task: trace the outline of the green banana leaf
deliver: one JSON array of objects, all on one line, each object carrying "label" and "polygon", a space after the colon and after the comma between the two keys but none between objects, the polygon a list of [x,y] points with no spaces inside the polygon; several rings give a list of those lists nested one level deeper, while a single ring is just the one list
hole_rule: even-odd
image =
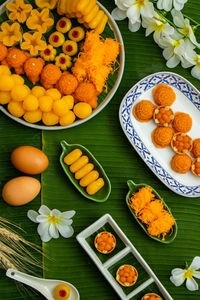
[{"label": "green banana leaf", "polygon": [[[56,208],[62,211],[74,209],[76,213],[73,225],[75,232],[74,236],[69,239],[58,238],[42,245],[44,253],[52,259],[38,256],[44,265],[43,275],[38,269],[38,276],[65,280],[75,285],[79,291],[82,300],[115,300],[120,299],[75,239],[76,235],[105,213],[110,213],[153,270],[163,284],[175,300],[200,300],[200,291],[192,292],[188,291],[185,286],[175,287],[169,280],[171,270],[176,267],[185,268],[185,260],[190,264],[194,256],[199,255],[200,249],[200,198],[184,198],[174,193],[161,183],[158,179],[146,166],[131,146],[121,130],[118,118],[119,105],[125,93],[138,81],[145,76],[158,71],[169,70],[166,66],[161,49],[154,43],[152,36],[145,38],[145,32],[142,28],[136,33],[128,32],[127,20],[117,22],[124,38],[126,57],[126,64],[123,78],[120,87],[110,103],[99,115],[80,126],[67,130],[51,132],[43,132],[25,127],[16,123],[3,115],[0,116],[0,184],[1,188],[6,181],[21,174],[10,164],[10,152],[19,145],[31,145],[41,148],[48,155],[50,163],[49,168],[41,175],[42,192],[34,201],[23,207],[10,207],[0,199],[0,215],[16,223],[26,231],[25,237],[39,245],[40,241],[36,231],[37,225],[32,223],[26,216],[28,209],[38,210],[41,204],[45,204],[51,209]],[[160,244],[148,238],[135,222],[125,204],[125,198],[128,191],[126,183],[129,178],[138,183],[145,182],[156,189],[171,209],[179,228],[178,234],[174,242],[168,245]],[[81,195],[66,177],[59,163],[59,157],[61,153],[60,140],[65,140],[69,143],[78,143],[83,145],[91,151],[104,168],[111,181],[112,189],[109,199],[104,203],[96,203],[88,200]],[[14,300],[31,298],[27,292],[20,293],[14,282],[4,276],[6,271],[0,270],[0,299]],[[190,0],[185,4],[184,13],[199,21],[200,8],[198,0]],[[172,70],[183,76],[193,83],[199,89],[200,83],[190,75],[190,71],[179,66]],[[115,7],[114,1],[101,0],[102,4],[110,11]],[[33,299],[43,299],[41,295],[33,294]],[[155,291],[153,285],[148,291]]]}]

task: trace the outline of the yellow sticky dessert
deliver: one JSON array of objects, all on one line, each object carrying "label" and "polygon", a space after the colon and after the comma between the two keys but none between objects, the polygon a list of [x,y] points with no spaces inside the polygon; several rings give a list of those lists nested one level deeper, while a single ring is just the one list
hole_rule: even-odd
[{"label": "yellow sticky dessert", "polygon": [[161,126],[168,127],[171,123],[174,118],[174,115],[172,109],[168,106],[159,106],[154,110],[154,114],[153,117],[156,124],[156,125]]},{"label": "yellow sticky dessert", "polygon": [[53,292],[54,296],[54,299],[57,300],[65,300],[69,299],[70,295],[70,287],[66,284],[59,284],[61,285],[57,285]]},{"label": "yellow sticky dessert", "polygon": [[95,238],[94,244],[96,248],[100,253],[104,254],[108,254],[112,252],[115,248],[116,244],[116,240],[114,235],[112,233],[108,232],[104,231],[106,232],[102,232],[98,233],[96,237]]},{"label": "yellow sticky dessert", "polygon": [[122,286],[127,287],[133,286],[136,282],[138,277],[138,273],[136,269],[136,268],[131,265],[121,265],[117,271],[116,275],[116,279]]},{"label": "yellow sticky dessert", "polygon": [[184,133],[179,133],[181,132],[174,134],[173,138],[171,142],[171,146],[174,151],[179,154],[186,154],[187,152],[191,151],[192,147],[192,138],[186,134]]}]

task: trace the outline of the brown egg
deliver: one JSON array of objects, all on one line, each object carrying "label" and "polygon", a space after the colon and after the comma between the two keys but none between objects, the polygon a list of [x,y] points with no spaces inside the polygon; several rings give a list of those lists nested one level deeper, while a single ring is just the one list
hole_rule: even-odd
[{"label": "brown egg", "polygon": [[37,148],[30,146],[20,146],[13,151],[11,155],[11,161],[15,168],[24,173],[32,175],[38,174],[43,172],[43,171],[47,169],[49,162],[48,158],[47,157],[42,151]]},{"label": "brown egg", "polygon": [[22,177],[17,177],[7,182],[4,186],[2,192],[2,196],[4,200],[4,201],[13,206],[19,206],[24,205],[30,202],[37,196],[40,191],[41,186],[40,182],[36,179],[31,177],[25,176],[20,176]]}]

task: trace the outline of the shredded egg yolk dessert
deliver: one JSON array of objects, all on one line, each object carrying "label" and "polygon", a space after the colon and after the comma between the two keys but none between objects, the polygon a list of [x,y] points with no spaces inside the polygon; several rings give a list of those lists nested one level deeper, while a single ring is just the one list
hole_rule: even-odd
[{"label": "shredded egg yolk dessert", "polygon": [[200,157],[200,138],[193,140],[192,155],[194,158]]},{"label": "shredded egg yolk dessert", "polygon": [[155,129],[154,129],[152,133],[152,140],[155,146],[159,148],[164,148],[170,145],[172,139],[174,134],[174,132],[173,128],[169,127],[159,127]]},{"label": "shredded egg yolk dessert", "polygon": [[161,126],[168,127],[171,123],[174,118],[174,115],[172,109],[168,106],[160,106],[155,109],[153,117],[156,124],[156,125]]},{"label": "shredded egg yolk dessert", "polygon": [[171,142],[171,146],[174,151],[179,154],[185,154],[190,151],[191,151],[192,147],[192,138],[186,134],[184,133],[175,133]]},{"label": "shredded egg yolk dessert", "polygon": [[116,279],[122,286],[127,287],[133,286],[136,282],[138,277],[138,273],[136,269],[136,268],[131,265],[121,265],[117,271],[116,275]]},{"label": "shredded egg yolk dessert", "polygon": [[186,154],[178,154],[174,155],[171,161],[171,166],[174,171],[180,173],[184,174],[188,172],[190,170],[192,162],[191,158]]},{"label": "shredded egg yolk dessert", "polygon": [[192,163],[192,165],[191,169],[194,175],[200,177],[200,157],[196,158]]},{"label": "shredded egg yolk dessert", "polygon": [[113,234],[109,232],[102,232],[96,235],[94,243],[96,248],[100,253],[104,254],[108,254],[112,252],[115,248],[116,244],[116,240]]},{"label": "shredded egg yolk dessert", "polygon": [[149,294],[145,294],[142,298],[141,300],[162,300],[162,298],[158,295],[154,293],[147,293]]},{"label": "shredded egg yolk dessert", "polygon": [[151,101],[147,100],[142,100],[142,101],[136,104],[133,109],[133,114],[138,121],[142,122],[146,122],[150,121],[153,117],[153,114],[156,107]]},{"label": "shredded egg yolk dessert", "polygon": [[192,127],[192,119],[189,114],[181,112],[177,112],[175,115],[173,122],[173,126],[174,128],[177,132],[181,132],[186,133],[190,131]]},{"label": "shredded egg yolk dessert", "polygon": [[165,106],[171,106],[174,102],[176,98],[176,95],[173,89],[169,86],[165,84],[158,84],[153,90],[153,97],[156,104],[160,106],[162,105]]}]

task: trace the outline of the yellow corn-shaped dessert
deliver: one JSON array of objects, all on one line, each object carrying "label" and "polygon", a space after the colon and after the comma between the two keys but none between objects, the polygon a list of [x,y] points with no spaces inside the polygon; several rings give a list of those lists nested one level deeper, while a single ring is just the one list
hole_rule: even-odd
[{"label": "yellow corn-shaped dessert", "polygon": [[79,149],[76,149],[72,151],[66,156],[65,155],[64,161],[67,165],[71,165],[72,164],[81,157],[82,153],[83,152]]},{"label": "yellow corn-shaped dessert", "polygon": [[90,0],[81,0],[77,3],[76,10],[76,11],[81,13],[86,9],[90,2]]},{"label": "yellow corn-shaped dessert", "polygon": [[82,187],[86,187],[87,186],[91,183],[97,179],[98,179],[99,175],[98,171],[94,170],[92,171],[86,175],[80,180],[80,184]]},{"label": "yellow corn-shaped dessert", "polygon": [[104,14],[104,15],[101,21],[95,29],[97,32],[97,33],[101,34],[104,30],[105,27],[108,20],[108,16]]},{"label": "yellow corn-shaped dessert", "polygon": [[87,164],[75,173],[75,178],[78,180],[85,176],[86,175],[94,169],[94,165],[91,163],[89,163]]},{"label": "yellow corn-shaped dessert", "polygon": [[90,12],[96,4],[96,0],[90,0],[90,2],[88,6],[82,11],[83,16],[87,15],[89,12],[90,14]]},{"label": "yellow corn-shaped dessert", "polygon": [[80,169],[87,164],[89,160],[87,156],[83,155],[85,156],[82,156],[70,166],[70,171],[73,173],[75,173]]},{"label": "yellow corn-shaped dessert", "polygon": [[96,16],[98,14],[99,10],[99,6],[97,5],[96,4],[89,14],[84,16],[84,21],[87,23],[91,22]]},{"label": "yellow corn-shaped dessert", "polygon": [[96,180],[91,183],[87,186],[86,190],[89,195],[92,195],[98,192],[104,185],[104,180],[101,178],[100,178]]},{"label": "yellow corn-shaped dessert", "polygon": [[99,10],[99,11],[93,20],[88,23],[89,27],[93,29],[95,29],[100,22],[104,15],[104,12],[101,10]]}]

